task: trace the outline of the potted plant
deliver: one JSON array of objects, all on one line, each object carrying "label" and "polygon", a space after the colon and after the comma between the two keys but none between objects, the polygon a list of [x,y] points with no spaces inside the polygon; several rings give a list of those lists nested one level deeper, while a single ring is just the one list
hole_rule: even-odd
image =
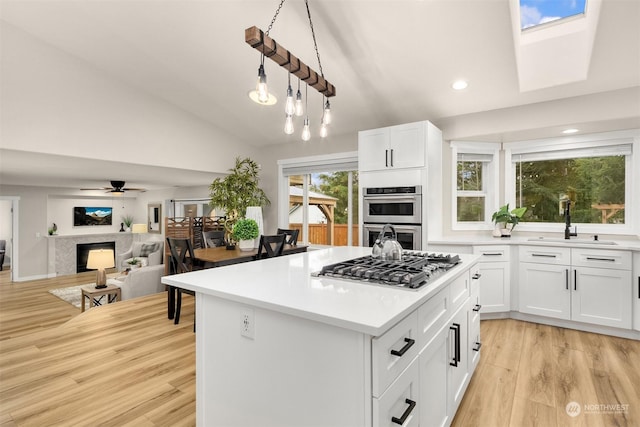
[{"label": "potted plant", "polygon": [[138,268],[142,266],[141,261],[135,257],[126,262],[131,266],[132,271],[134,268]]},{"label": "potted plant", "polygon": [[244,251],[248,251],[254,249],[254,241],[259,235],[259,228],[257,223],[254,219],[242,218],[237,220],[233,226],[232,234],[234,239],[239,242],[239,248]]},{"label": "potted plant", "polygon": [[55,235],[57,231],[57,226],[54,222],[52,226],[48,228],[48,234],[51,235]]},{"label": "potted plant", "polygon": [[124,215],[122,218],[122,220],[127,229],[127,231],[130,231],[131,226],[133,222],[133,216],[131,215]]},{"label": "potted plant", "polygon": [[237,219],[245,217],[248,206],[268,206],[270,202],[264,191],[258,185],[259,180],[258,175],[260,167],[256,162],[248,158],[241,159],[238,157],[235,161],[235,166],[230,171],[229,175],[222,178],[216,178],[210,186],[210,200],[209,205],[214,208],[222,208],[225,212],[225,219],[222,221],[225,229],[225,240],[232,243],[233,231],[233,226]]},{"label": "potted plant", "polygon": [[509,210],[509,204],[506,204],[497,211],[493,213],[492,218],[495,225],[494,236],[509,237],[513,230],[525,213],[527,209],[526,207],[514,208],[513,210]]}]

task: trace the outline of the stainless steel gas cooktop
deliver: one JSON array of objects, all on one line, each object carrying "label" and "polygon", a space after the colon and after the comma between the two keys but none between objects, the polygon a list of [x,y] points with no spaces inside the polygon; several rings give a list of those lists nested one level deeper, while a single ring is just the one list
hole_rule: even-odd
[{"label": "stainless steel gas cooktop", "polygon": [[429,253],[417,251],[403,251],[401,260],[392,261],[366,256],[324,266],[321,271],[312,273],[314,277],[323,276],[371,284],[397,287],[403,289],[417,290],[456,265],[461,262],[459,255]]}]

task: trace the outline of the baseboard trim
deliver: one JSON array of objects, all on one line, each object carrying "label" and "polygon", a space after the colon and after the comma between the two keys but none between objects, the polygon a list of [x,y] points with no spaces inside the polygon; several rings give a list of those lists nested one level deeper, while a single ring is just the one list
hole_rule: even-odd
[{"label": "baseboard trim", "polygon": [[587,332],[595,333],[629,339],[640,340],[640,331],[630,330],[598,325],[594,325],[578,322],[566,320],[549,318],[547,317],[528,314],[515,311],[510,312],[490,313],[481,314],[481,320],[512,319],[542,324]]},{"label": "baseboard trim", "polygon": [[37,280],[52,278],[56,277],[56,275],[47,274],[45,275],[41,275],[22,277],[14,277],[13,282],[23,282]]}]

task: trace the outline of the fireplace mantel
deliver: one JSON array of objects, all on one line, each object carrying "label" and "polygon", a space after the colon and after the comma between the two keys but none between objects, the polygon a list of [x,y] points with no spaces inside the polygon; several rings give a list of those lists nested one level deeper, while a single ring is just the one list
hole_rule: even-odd
[{"label": "fireplace mantel", "polygon": [[132,233],[128,232],[114,232],[112,233],[100,233],[69,235],[47,235],[48,243],[48,277],[54,277],[64,275],[76,274],[76,245],[80,243],[96,243],[106,241],[114,241],[116,248],[116,254],[124,252],[130,248],[132,241]]}]

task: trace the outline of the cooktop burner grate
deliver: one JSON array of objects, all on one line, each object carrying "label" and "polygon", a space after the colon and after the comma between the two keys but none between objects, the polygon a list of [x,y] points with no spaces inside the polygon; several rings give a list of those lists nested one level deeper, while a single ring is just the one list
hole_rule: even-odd
[{"label": "cooktop burner grate", "polygon": [[361,257],[324,266],[321,271],[311,274],[315,276],[323,276],[347,280],[359,281],[367,283],[398,287],[405,289],[418,289],[423,286],[443,272],[448,270],[461,262],[458,255],[428,253],[415,251],[403,251],[402,259],[394,261],[384,260],[370,256]]}]

